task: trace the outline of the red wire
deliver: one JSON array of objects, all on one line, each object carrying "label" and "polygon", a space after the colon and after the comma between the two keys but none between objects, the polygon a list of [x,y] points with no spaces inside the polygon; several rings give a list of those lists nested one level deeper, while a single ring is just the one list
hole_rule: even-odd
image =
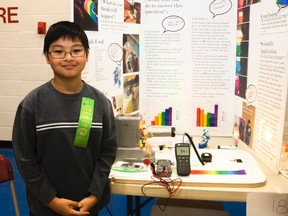
[{"label": "red wire", "polygon": [[176,193],[182,184],[182,180],[183,179],[179,178],[174,179],[174,180],[169,177],[168,176],[169,170],[166,171],[168,172],[164,172],[158,175],[155,172],[155,167],[153,166],[151,166],[151,170],[153,174],[153,176],[151,176],[152,180],[159,185],[163,187],[167,190],[169,194],[169,198],[173,197]]},{"label": "red wire", "polygon": [[182,184],[182,180],[180,178],[174,179],[174,180],[169,177],[167,177],[167,173],[163,173],[160,175],[154,175],[151,177],[155,183],[156,183],[161,186],[162,186],[167,190],[169,194],[169,198],[173,197],[176,193]]}]

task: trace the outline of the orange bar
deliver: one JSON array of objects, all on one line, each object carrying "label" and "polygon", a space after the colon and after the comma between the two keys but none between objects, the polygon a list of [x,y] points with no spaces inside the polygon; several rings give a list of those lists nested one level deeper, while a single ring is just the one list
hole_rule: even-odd
[{"label": "orange bar", "polygon": [[201,109],[200,112],[200,127],[203,127],[204,125],[203,121],[204,123],[204,110]]},{"label": "orange bar", "polygon": [[155,116],[154,119],[156,120],[154,120],[156,127],[158,124],[158,116]]}]

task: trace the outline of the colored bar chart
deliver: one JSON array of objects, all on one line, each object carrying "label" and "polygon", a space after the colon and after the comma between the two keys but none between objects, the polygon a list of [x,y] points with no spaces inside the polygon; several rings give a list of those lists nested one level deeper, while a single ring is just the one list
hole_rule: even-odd
[{"label": "colored bar chart", "polygon": [[172,107],[168,107],[170,108],[166,108],[163,112],[157,113],[159,114],[154,117],[154,120],[151,121],[151,125],[156,126],[172,126]]},{"label": "colored bar chart", "polygon": [[196,126],[199,127],[217,127],[218,123],[218,104],[215,104],[214,107],[214,112],[205,112],[205,110],[200,108],[199,106],[197,109]]}]

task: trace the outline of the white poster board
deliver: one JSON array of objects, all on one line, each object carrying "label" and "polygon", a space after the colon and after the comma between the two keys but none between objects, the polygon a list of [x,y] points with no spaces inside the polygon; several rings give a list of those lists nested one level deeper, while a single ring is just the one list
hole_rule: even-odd
[{"label": "white poster board", "polygon": [[[235,61],[236,16],[237,0],[212,1],[208,0],[194,2],[184,0],[152,1],[110,0],[98,2],[86,0],[83,5],[74,0],[74,6],[75,21],[83,25],[89,37],[91,49],[89,63],[83,77],[88,82],[100,89],[115,102],[116,114],[130,114],[140,113],[149,125],[176,127],[177,133],[189,132],[194,135],[202,135],[203,129],[208,127],[211,135],[220,136],[232,136],[233,108],[233,100]],[[139,76],[139,93],[135,93],[136,80]],[[119,103],[122,107],[118,108]]]},{"label": "white poster board", "polygon": [[244,143],[264,162],[274,171],[278,173],[284,132],[287,94],[288,72],[287,64],[288,48],[288,26],[287,5],[281,5],[272,0],[253,1],[231,0],[207,0],[199,1],[173,0],[160,1],[152,0],[113,0],[97,1],[87,0],[85,1],[74,1],[74,15],[75,21],[85,25],[91,47],[89,63],[84,74],[85,80],[104,92],[113,103],[115,115],[121,114],[130,115],[141,113],[147,125],[175,127],[177,134],[187,132],[194,136],[202,134],[204,129],[208,129],[211,136],[232,136],[233,129],[238,128],[240,140]]}]

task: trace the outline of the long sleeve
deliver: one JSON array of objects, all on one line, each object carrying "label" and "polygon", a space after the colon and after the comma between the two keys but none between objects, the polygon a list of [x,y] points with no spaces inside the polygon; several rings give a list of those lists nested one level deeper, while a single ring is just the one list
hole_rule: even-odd
[{"label": "long sleeve", "polygon": [[[48,82],[32,92],[27,96],[19,106],[15,118],[12,141],[16,162],[27,188],[27,199],[31,210],[37,215],[54,215],[46,204],[55,196],[72,200],[79,201],[91,194],[95,195],[98,199],[99,203],[91,209],[91,213],[96,213],[109,202],[110,196],[109,184],[108,180],[111,167],[116,157],[117,141],[117,134],[114,116],[110,101],[99,91],[89,85],[85,84],[80,94],[63,94],[55,90],[52,85]],[[81,110],[81,102],[83,97],[89,97],[95,101],[92,124],[87,145],[85,148],[74,145],[74,142],[79,121],[79,117]]]},{"label": "long sleeve", "polygon": [[34,115],[27,110],[23,109],[22,102],[18,108],[16,114],[13,130],[12,140],[12,144],[15,156],[16,163],[19,170],[25,183],[26,183],[27,190],[31,191],[33,195],[45,205],[55,196],[57,192],[53,186],[50,182],[42,167],[39,165],[39,161],[36,154],[37,150],[37,142],[36,129]]},{"label": "long sleeve", "polygon": [[93,177],[89,188],[89,192],[99,198],[101,198],[103,191],[108,180],[112,164],[113,164],[116,156],[117,144],[117,130],[114,116],[111,104],[108,99],[103,101],[103,131],[99,156],[97,159],[96,165],[94,169]]}]

